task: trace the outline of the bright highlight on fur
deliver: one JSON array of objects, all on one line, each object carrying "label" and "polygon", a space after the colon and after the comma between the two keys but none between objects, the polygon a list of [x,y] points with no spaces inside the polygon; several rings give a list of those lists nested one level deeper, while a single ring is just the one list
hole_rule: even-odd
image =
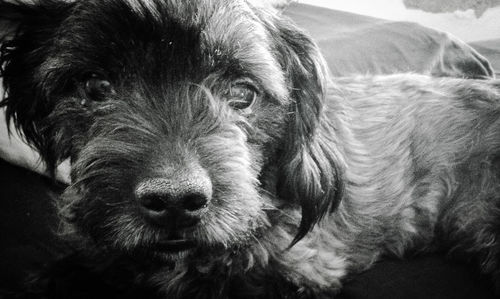
[{"label": "bright highlight on fur", "polygon": [[0,1],[0,18],[18,33],[2,39],[0,66],[8,96],[2,103],[7,109],[7,114],[53,170],[61,160],[72,159],[72,183],[57,203],[64,226],[62,234],[83,249],[84,263],[100,275],[115,273],[123,285],[148,286],[164,298],[327,298],[338,291],[345,276],[366,269],[383,256],[444,249],[458,256],[471,256],[499,288],[499,222],[500,83],[496,81],[435,78],[409,74],[382,77],[330,78],[324,62],[313,40],[273,10],[244,1],[47,0],[30,3]]}]

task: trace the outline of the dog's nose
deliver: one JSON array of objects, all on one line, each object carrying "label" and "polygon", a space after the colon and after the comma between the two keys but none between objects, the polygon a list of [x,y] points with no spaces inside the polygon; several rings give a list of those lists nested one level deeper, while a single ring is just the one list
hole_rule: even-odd
[{"label": "dog's nose", "polygon": [[137,186],[135,191],[137,200],[141,208],[148,218],[157,221],[166,221],[175,219],[175,225],[183,227],[189,226],[195,224],[200,212],[207,206],[211,198],[212,190],[212,186],[210,180],[205,177],[195,176],[185,179],[150,178],[142,181]]},{"label": "dog's nose", "polygon": [[196,211],[202,208],[207,204],[208,200],[207,196],[203,194],[199,193],[190,193],[182,195],[178,195],[174,193],[166,192],[161,192],[164,190],[150,190],[153,192],[143,192],[139,199],[140,204],[146,209],[151,212],[160,213],[166,210],[172,209],[188,211]]}]

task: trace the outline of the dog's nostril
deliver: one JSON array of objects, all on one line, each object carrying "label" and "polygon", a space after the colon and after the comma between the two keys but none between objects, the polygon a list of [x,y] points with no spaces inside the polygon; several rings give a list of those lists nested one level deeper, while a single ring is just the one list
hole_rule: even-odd
[{"label": "dog's nostril", "polygon": [[192,193],[194,194],[189,194],[184,196],[182,199],[182,206],[185,210],[190,211],[194,211],[198,210],[202,208],[207,204],[208,200],[208,199],[205,195],[197,193]]},{"label": "dog's nostril", "polygon": [[149,211],[155,212],[159,213],[164,211],[168,208],[167,207],[164,200],[158,195],[154,194],[149,194],[151,195],[146,195],[141,197],[140,202],[143,207]]}]

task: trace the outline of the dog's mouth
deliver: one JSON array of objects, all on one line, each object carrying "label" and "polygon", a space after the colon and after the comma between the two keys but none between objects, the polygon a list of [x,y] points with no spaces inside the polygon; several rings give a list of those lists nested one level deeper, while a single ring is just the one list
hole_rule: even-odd
[{"label": "dog's mouth", "polygon": [[164,253],[176,253],[189,250],[195,248],[196,244],[194,241],[185,239],[174,239],[172,240],[166,240],[162,241],[157,244],[157,250],[158,250]]}]

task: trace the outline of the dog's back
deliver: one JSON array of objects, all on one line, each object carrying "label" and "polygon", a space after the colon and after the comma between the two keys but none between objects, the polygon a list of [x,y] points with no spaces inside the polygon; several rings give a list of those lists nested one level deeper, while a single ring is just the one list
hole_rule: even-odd
[{"label": "dog's back", "polygon": [[[500,150],[500,85],[498,81],[443,79],[408,74],[378,77],[343,78],[335,80],[326,114],[333,126],[340,123],[339,134],[343,134],[346,169],[346,195],[333,219],[335,225],[354,233],[357,237],[339,238],[349,244],[352,265],[356,268],[363,268],[380,255],[392,253],[401,257],[408,249],[425,250],[438,246],[450,249],[457,254],[472,253],[479,254],[485,272],[493,272],[497,265],[496,257],[499,253],[499,245],[494,241],[500,225],[500,187],[498,157]],[[351,215],[344,218],[338,215]]]}]

